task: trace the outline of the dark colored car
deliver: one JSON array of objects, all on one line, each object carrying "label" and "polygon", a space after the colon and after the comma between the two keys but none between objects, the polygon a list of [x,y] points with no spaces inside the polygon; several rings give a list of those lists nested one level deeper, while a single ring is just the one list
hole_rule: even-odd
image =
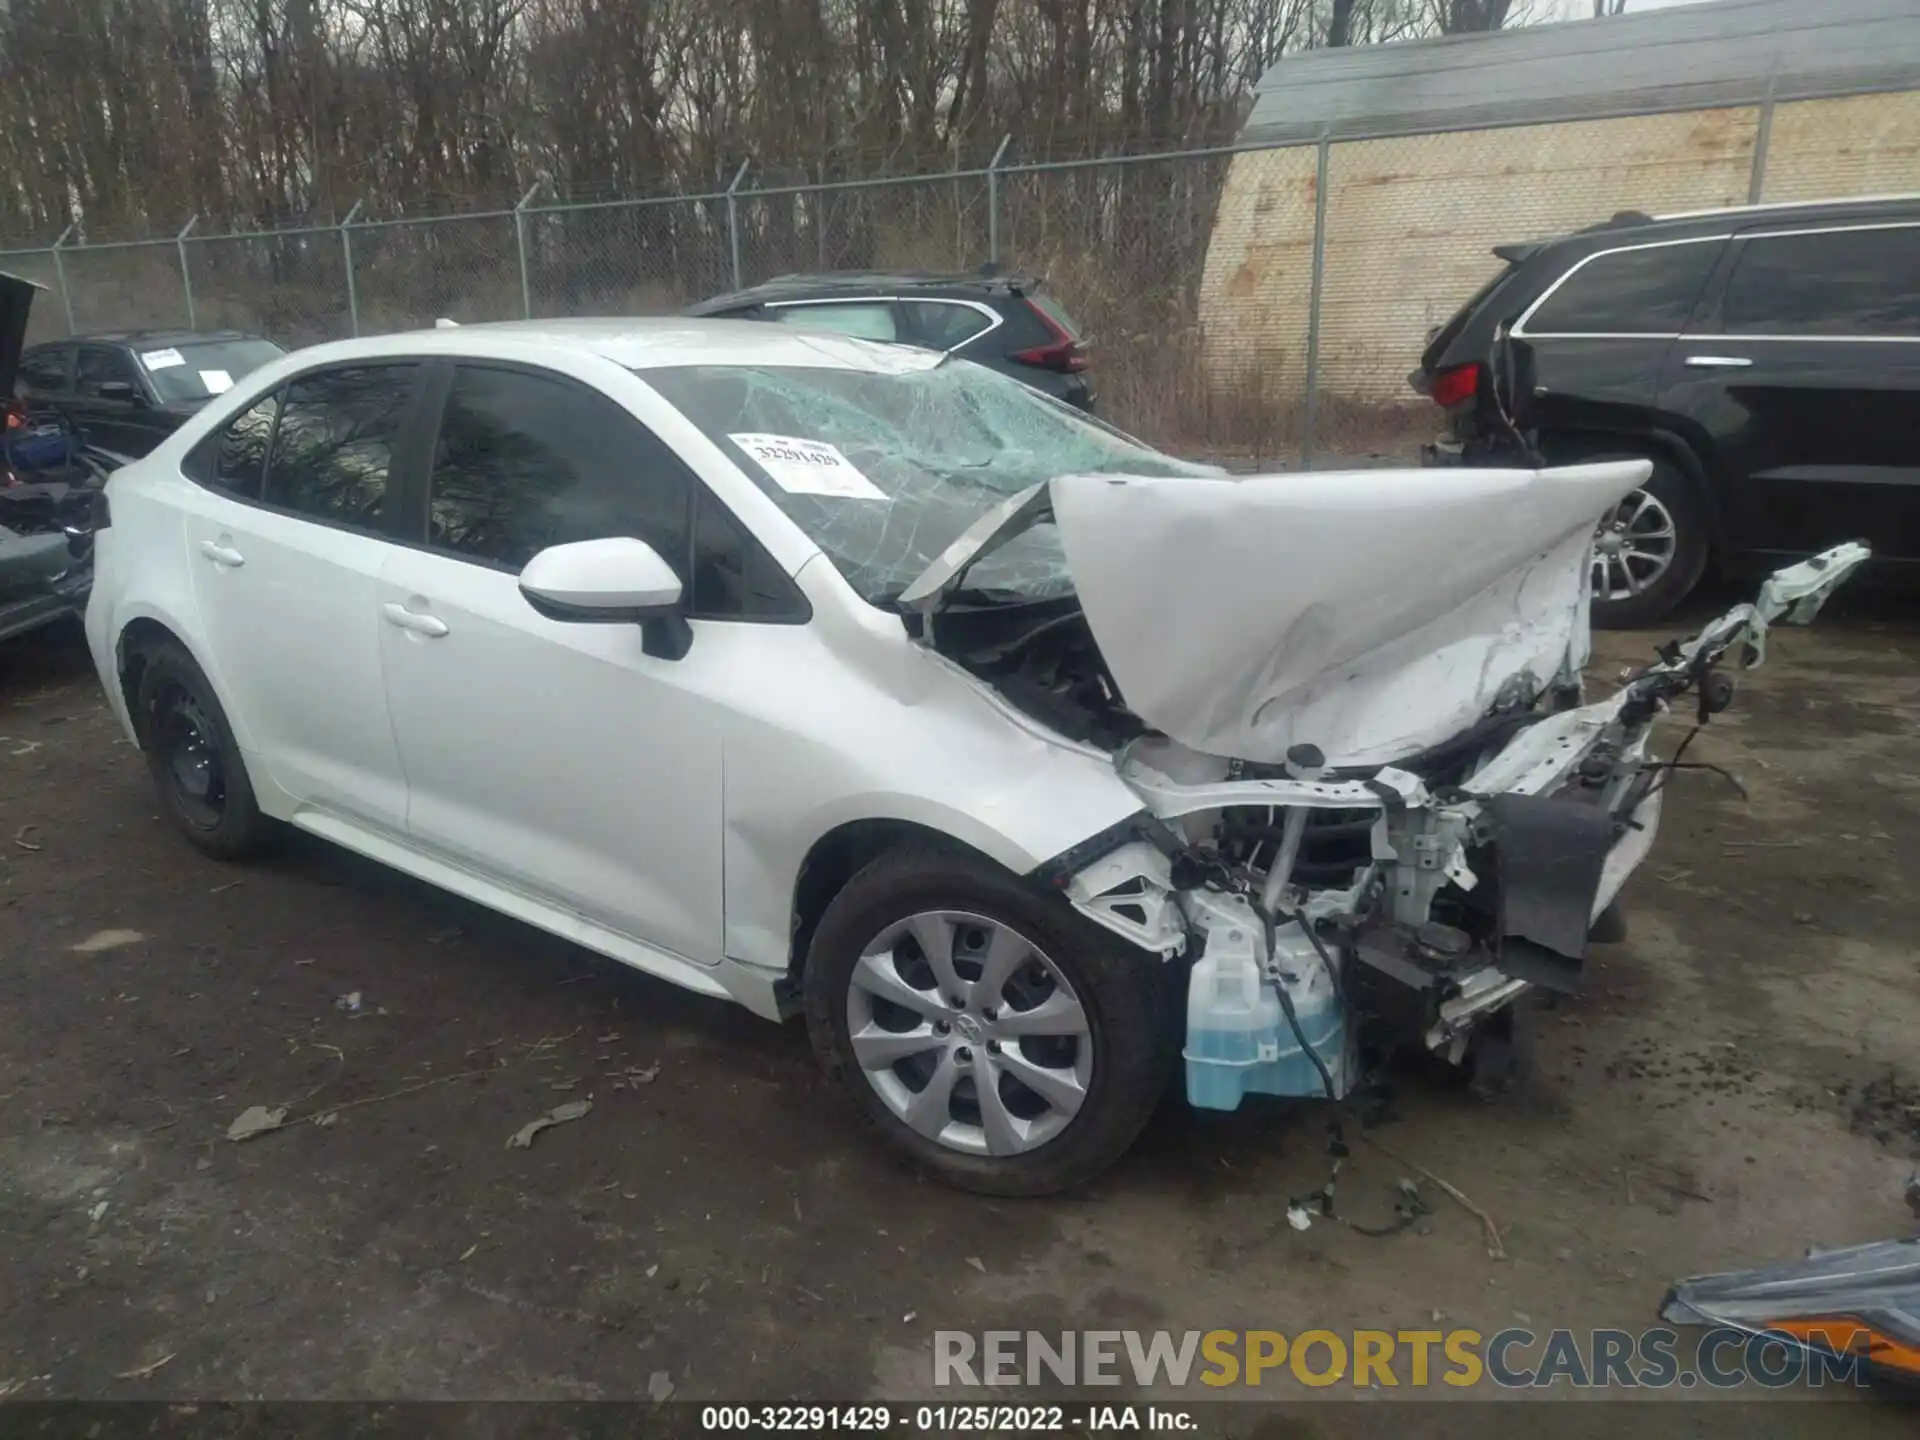
[{"label": "dark colored car", "polygon": [[1732,209],[1656,218],[1632,212],[1560,240],[1497,248],[1504,267],[1431,340],[1411,383],[1447,411],[1448,434],[1427,456],[1434,463],[1506,464],[1637,456],[1654,462],[1653,479],[1602,525],[1595,544],[1595,620],[1607,625],[1644,625],[1676,607],[1709,568],[1762,571],[1854,538],[1867,540],[1883,573],[1920,574],[1920,197]]},{"label": "dark colored car", "polygon": [[1035,389],[1092,413],[1096,393],[1087,376],[1087,343],[1068,314],[1036,279],[1004,274],[831,273],[783,276],[752,288],[711,298],[687,309],[687,315],[762,320],[827,329],[859,338],[908,344],[962,357],[1017,378]]},{"label": "dark colored car", "polygon": [[83,612],[91,586],[91,531],[85,519],[105,477],[106,467],[87,452],[60,418],[32,408],[15,397],[15,378],[37,285],[0,272],[0,641]]},{"label": "dark colored car", "polygon": [[85,336],[34,346],[20,358],[17,396],[28,405],[60,414],[72,424],[87,444],[128,459],[146,455],[208,401],[245,375],[286,353],[273,342],[238,332],[138,331]]}]

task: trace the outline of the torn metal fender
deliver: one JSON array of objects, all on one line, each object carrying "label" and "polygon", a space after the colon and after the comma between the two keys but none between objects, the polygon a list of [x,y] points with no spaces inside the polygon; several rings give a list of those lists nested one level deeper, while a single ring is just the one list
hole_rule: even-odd
[{"label": "torn metal fender", "polygon": [[1669,1323],[1728,1327],[1753,1335],[1763,1334],[1796,1344],[1805,1352],[1858,1357],[1880,1373],[1920,1384],[1920,1238],[1883,1241],[1810,1254],[1805,1259],[1748,1270],[1700,1276],[1678,1281],[1663,1299],[1658,1314]]}]

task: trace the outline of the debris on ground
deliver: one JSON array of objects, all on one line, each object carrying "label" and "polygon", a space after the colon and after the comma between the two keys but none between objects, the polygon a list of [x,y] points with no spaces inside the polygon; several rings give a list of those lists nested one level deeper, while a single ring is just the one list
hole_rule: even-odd
[{"label": "debris on ground", "polygon": [[1296,1231],[1305,1231],[1311,1227],[1312,1219],[1305,1207],[1297,1202],[1289,1204],[1286,1214],[1287,1223]]},{"label": "debris on ground", "polygon": [[334,1008],[344,1013],[354,1014],[360,1012],[362,1008],[362,991],[353,991],[335,998]]},{"label": "debris on ground", "polygon": [[528,1123],[515,1132],[507,1141],[507,1148],[527,1149],[531,1147],[534,1137],[544,1129],[584,1118],[590,1112],[592,1105],[590,1100],[577,1100],[557,1106],[545,1115]]},{"label": "debris on ground", "polygon": [[41,852],[44,847],[39,843],[28,840],[27,836],[41,827],[30,823],[17,829],[14,839],[14,844],[23,850],[31,852]]},{"label": "debris on ground", "polygon": [[256,1105],[248,1108],[237,1117],[228,1128],[227,1139],[238,1143],[278,1129],[286,1124],[288,1111],[285,1107],[274,1108]]},{"label": "debris on ground", "polygon": [[654,1371],[649,1378],[647,1388],[648,1397],[657,1403],[666,1401],[674,1392],[675,1387],[669,1373],[665,1371]]},{"label": "debris on ground", "polygon": [[1788,1343],[1797,1337],[1807,1352],[1864,1357],[1872,1370],[1901,1380],[1920,1381],[1920,1251],[1914,1240],[1888,1240],[1810,1253],[1803,1259],[1742,1271],[1717,1273],[1676,1281],[1660,1303],[1659,1316],[1668,1323],[1726,1327]]},{"label": "debris on ground", "polygon": [[118,1373],[115,1378],[126,1380],[143,1380],[149,1378],[176,1357],[177,1352],[170,1352],[164,1356],[146,1365],[140,1366],[125,1372]]},{"label": "debris on ground", "polygon": [[102,1199],[87,1211],[91,1225],[96,1227],[106,1214],[110,1203]]},{"label": "debris on ground", "polygon": [[988,1273],[984,1262],[980,1257],[974,1256],[968,1256],[965,1263],[978,1272],[982,1274]]},{"label": "debris on ground", "polygon": [[141,932],[129,929],[102,929],[69,948],[72,953],[90,954],[97,953],[141,942],[146,938]]},{"label": "debris on ground", "polygon": [[653,1082],[660,1072],[661,1066],[658,1061],[645,1068],[631,1066],[609,1074],[608,1079],[612,1089],[635,1089]]},{"label": "debris on ground", "polygon": [[1453,1185],[1424,1167],[1402,1157],[1373,1137],[1363,1134],[1364,1141],[1384,1155],[1418,1174],[1448,1195],[1481,1222],[1489,1257],[1496,1260],[1504,1260],[1506,1256],[1498,1228],[1491,1216]]}]

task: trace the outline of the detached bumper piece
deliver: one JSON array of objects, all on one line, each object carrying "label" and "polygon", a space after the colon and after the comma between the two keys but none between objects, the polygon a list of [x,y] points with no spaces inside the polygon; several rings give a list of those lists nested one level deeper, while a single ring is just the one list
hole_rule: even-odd
[{"label": "detached bumper piece", "polygon": [[1694,1277],[1676,1283],[1661,1302],[1660,1317],[1673,1324],[1726,1327],[1751,1335],[1764,1335],[1801,1351],[1817,1364],[1822,1357],[1840,1357],[1863,1363],[1874,1376],[1920,1385],[1920,1238],[1872,1243],[1813,1254],[1805,1259],[1746,1271]]}]

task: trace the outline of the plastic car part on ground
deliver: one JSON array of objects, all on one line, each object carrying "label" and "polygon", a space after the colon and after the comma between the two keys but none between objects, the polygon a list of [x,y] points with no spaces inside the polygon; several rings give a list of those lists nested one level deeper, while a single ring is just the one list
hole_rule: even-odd
[{"label": "plastic car part on ground", "polygon": [[1660,1318],[1676,1324],[1729,1327],[1750,1334],[1771,1336],[1806,1351],[1865,1360],[1872,1373],[1920,1384],[1920,1238],[1877,1242],[1810,1254],[1805,1259],[1748,1270],[1693,1277],[1677,1282],[1661,1302]]}]

